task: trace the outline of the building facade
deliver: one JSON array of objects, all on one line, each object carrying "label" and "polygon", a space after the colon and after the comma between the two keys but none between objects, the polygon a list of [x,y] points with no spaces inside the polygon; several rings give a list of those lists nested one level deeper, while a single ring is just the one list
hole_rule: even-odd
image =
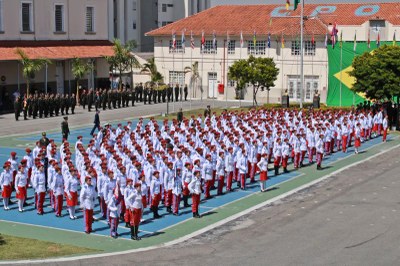
[{"label": "building facade", "polygon": [[192,15],[207,9],[210,7],[210,0],[110,0],[109,7],[110,12],[109,16],[110,40],[114,38],[120,39],[123,43],[134,39],[137,43],[137,52],[152,52],[154,48],[154,38],[150,36],[145,36],[145,33],[163,26],[173,23],[173,22]]},{"label": "building facade", "polygon": [[109,77],[109,68],[107,63],[102,57],[113,54],[112,45],[109,41],[109,28],[108,17],[109,9],[108,0],[83,0],[79,1],[63,0],[0,0],[0,104],[3,111],[12,105],[12,95],[17,92],[23,94],[26,88],[19,57],[16,53],[17,48],[22,49],[31,59],[40,58],[48,58],[52,62],[34,76],[30,77],[31,91],[55,93],[75,93],[75,80],[71,71],[71,61],[75,56],[93,64],[93,69],[83,81],[82,86],[88,88],[93,88],[106,85]]},{"label": "building facade", "polygon": [[[233,99],[241,97],[246,100],[252,100],[252,87],[248,87],[240,94],[235,89],[235,83],[228,78],[228,69],[236,60],[247,59],[250,55],[273,58],[280,72],[273,88],[259,92],[257,97],[259,102],[279,103],[283,94],[287,93],[292,101],[298,101],[311,102],[315,93],[319,94],[324,103],[328,94],[329,74],[328,46],[332,47],[332,41],[337,42],[335,49],[339,49],[340,41],[361,43],[392,40],[396,31],[400,33],[399,3],[378,3],[374,4],[350,4],[306,5],[304,11],[306,18],[304,22],[304,41],[303,45],[304,61],[304,85],[300,81],[300,9],[287,11],[284,5],[263,5],[217,6],[200,13],[146,33],[155,39],[154,52],[158,68],[164,76],[166,83],[189,85],[192,97],[201,98]],[[197,61],[199,78],[196,82],[191,82],[191,74],[187,69]]]}]

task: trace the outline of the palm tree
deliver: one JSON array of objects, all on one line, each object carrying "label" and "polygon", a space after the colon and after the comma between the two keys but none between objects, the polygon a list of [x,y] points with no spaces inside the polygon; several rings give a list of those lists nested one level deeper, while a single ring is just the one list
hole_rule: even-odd
[{"label": "palm tree", "polygon": [[27,55],[22,49],[18,48],[16,50],[16,54],[20,56],[20,61],[23,67],[23,75],[26,80],[26,94],[29,95],[30,83],[30,79],[38,72],[47,64],[51,64],[51,60],[44,58],[34,59],[30,59]]},{"label": "palm tree", "polygon": [[[111,68],[114,69],[114,68],[118,70],[121,78],[121,76],[125,70],[130,70],[132,76],[133,68],[139,68],[142,66],[132,52],[135,47],[137,46],[135,41],[128,41],[124,46],[119,39],[114,39],[113,44],[114,56],[105,56],[106,61],[109,63]],[[122,85],[122,80],[120,77],[119,82],[119,89]]]},{"label": "palm tree", "polygon": [[[200,79],[200,77],[198,65],[198,61],[196,61],[189,67],[185,67],[184,72],[185,70],[185,74],[190,72],[191,74],[192,72],[190,79],[190,87],[192,88],[192,92],[195,92],[198,86],[198,82]],[[194,87],[194,91],[193,89]],[[195,96],[194,94],[193,96]]]},{"label": "palm tree", "polygon": [[83,77],[83,76],[87,75],[90,70],[92,70],[93,66],[92,64],[88,62],[84,62],[79,58],[75,57],[72,62],[72,73],[76,80],[77,86],[76,91],[76,100],[78,104],[79,102],[79,82]]},{"label": "palm tree", "polygon": [[147,60],[147,63],[143,64],[143,66],[141,72],[142,73],[146,73],[150,75],[151,79],[151,81],[155,83],[162,82],[164,77],[163,76],[160,72],[158,72],[154,57]]}]

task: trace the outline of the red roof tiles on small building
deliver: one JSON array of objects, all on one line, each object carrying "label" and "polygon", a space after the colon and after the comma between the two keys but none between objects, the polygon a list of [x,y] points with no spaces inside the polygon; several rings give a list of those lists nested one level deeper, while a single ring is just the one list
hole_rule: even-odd
[{"label": "red roof tiles on small building", "polygon": [[75,57],[82,58],[98,58],[106,56],[110,56],[114,54],[112,44],[108,41],[2,41],[0,44],[0,61],[9,61],[18,60],[21,58],[16,53],[16,49],[19,48],[23,50],[27,55],[31,59],[44,58],[58,60],[70,59]]},{"label": "red roof tiles on small building", "polygon": [[[166,36],[171,35],[174,31],[179,36],[184,29],[188,35],[192,32],[196,36],[201,35],[203,31],[206,36],[210,36],[214,33],[219,36],[228,34],[238,36],[242,31],[244,36],[252,36],[255,30],[257,35],[280,35],[283,31],[284,35],[299,34],[300,7],[295,11],[286,11],[284,5],[222,5],[211,8],[189,17],[180,20],[149,32],[145,35],[152,36]],[[339,26],[344,25],[360,25],[372,19],[383,19],[395,25],[400,25],[400,3],[362,3],[344,4],[305,4],[304,13],[308,18],[305,23],[305,35],[325,35],[327,31],[327,26],[332,25],[336,22]],[[288,12],[289,17],[280,16]]]}]

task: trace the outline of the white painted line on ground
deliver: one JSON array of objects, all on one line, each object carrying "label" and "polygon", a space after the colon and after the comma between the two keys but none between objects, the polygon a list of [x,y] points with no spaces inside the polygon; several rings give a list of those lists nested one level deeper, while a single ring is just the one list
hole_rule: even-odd
[{"label": "white painted line on ground", "polygon": [[[375,154],[369,157],[346,166],[331,173],[306,184],[261,203],[241,212],[224,219],[192,233],[166,243],[160,244],[154,246],[132,250],[99,254],[87,255],[74,257],[50,259],[34,260],[8,261],[0,262],[0,264],[25,264],[29,263],[33,264],[37,264],[53,262],[57,262],[74,261],[86,259],[114,256],[135,253],[152,250],[158,248],[171,246],[185,241],[232,221],[279,200],[283,199],[304,189],[310,187],[331,177],[350,168],[370,160],[392,150],[400,147],[400,144],[399,144],[388,149]],[[181,224],[179,223],[173,226]],[[243,198],[249,197],[247,196]]]}]

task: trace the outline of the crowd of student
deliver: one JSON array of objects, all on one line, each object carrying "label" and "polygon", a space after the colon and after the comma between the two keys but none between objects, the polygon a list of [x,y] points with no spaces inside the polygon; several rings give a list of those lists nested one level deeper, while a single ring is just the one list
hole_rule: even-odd
[{"label": "crowd of student", "polygon": [[92,232],[93,212],[98,201],[101,216],[107,220],[110,226],[112,237],[116,237],[119,220],[124,221],[126,226],[131,228],[131,238],[139,240],[138,232],[144,209],[150,208],[154,219],[161,218],[158,212],[161,201],[169,214],[178,215],[180,210],[191,206],[194,219],[199,217],[199,206],[202,194],[206,200],[211,198],[213,189],[220,195],[234,191],[234,182],[241,189],[246,189],[246,184],[256,182],[256,177],[259,172],[260,191],[267,191],[268,165],[273,163],[274,175],[279,175],[281,166],[284,172],[288,172],[289,158],[293,163],[294,169],[312,164],[316,161],[317,169],[321,169],[323,157],[334,152],[347,152],[347,148],[354,144],[356,154],[363,142],[380,135],[386,140],[388,125],[387,116],[380,110],[375,112],[369,111],[319,110],[310,111],[278,109],[252,109],[247,112],[225,111],[220,115],[208,112],[203,116],[185,118],[181,121],[173,120],[171,124],[167,119],[159,123],[151,118],[147,123],[141,119],[134,127],[130,121],[125,125],[120,124],[116,127],[107,124],[94,134],[86,147],[83,143],[83,137],[79,136],[73,145],[65,139],[59,147],[44,134],[33,149],[27,148],[26,155],[20,160],[13,151],[10,157],[4,164],[0,179],[4,209],[9,210],[10,198],[16,196],[19,211],[23,212],[27,197],[28,185],[33,188],[37,213],[43,216],[43,205],[48,192],[51,206],[57,217],[61,217],[65,203],[71,220],[77,218],[74,207],[79,206],[84,209],[85,233]]}]

